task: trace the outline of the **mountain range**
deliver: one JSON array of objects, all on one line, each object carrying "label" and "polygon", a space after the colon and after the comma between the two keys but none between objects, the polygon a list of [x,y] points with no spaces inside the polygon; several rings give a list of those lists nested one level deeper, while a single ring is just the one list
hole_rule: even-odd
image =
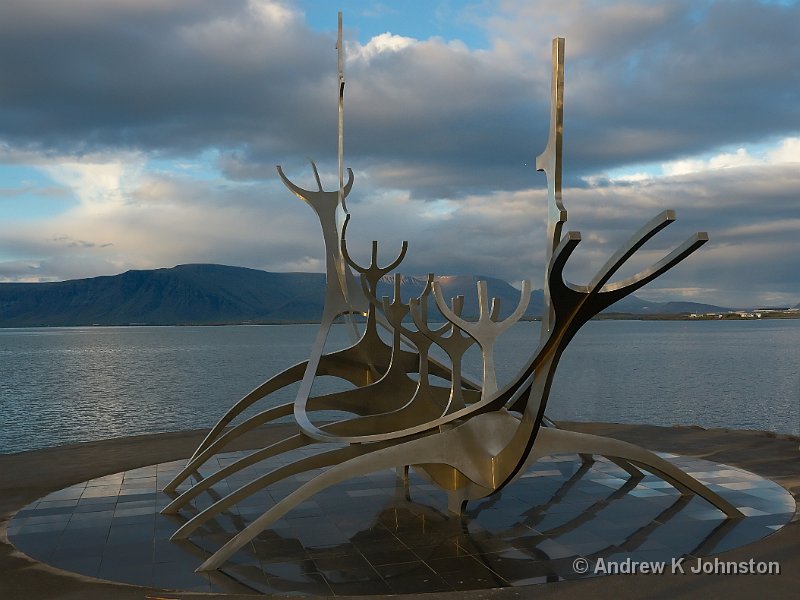
[{"label": "mountain range", "polygon": [[[0,283],[0,327],[115,325],[143,324],[154,325],[306,322],[319,321],[322,311],[326,275],[315,273],[273,273],[255,269],[209,264],[189,264],[155,270],[133,270],[117,275],[44,283]],[[490,297],[498,297],[501,302],[501,316],[505,316],[514,310],[519,300],[519,291],[504,281],[490,276],[441,276],[440,281],[446,298],[465,295],[463,315],[474,318],[478,312],[476,280],[487,279]],[[686,302],[655,303],[631,296],[610,307],[608,312],[638,314],[667,314],[723,311],[727,309],[711,305]],[[422,277],[404,277],[401,284],[402,300],[418,296],[424,288],[426,279]],[[535,289],[526,312],[528,317],[541,316],[543,307],[543,291]],[[392,296],[392,280],[387,277],[379,284],[378,297]],[[438,314],[431,301],[430,313],[434,319]]]}]

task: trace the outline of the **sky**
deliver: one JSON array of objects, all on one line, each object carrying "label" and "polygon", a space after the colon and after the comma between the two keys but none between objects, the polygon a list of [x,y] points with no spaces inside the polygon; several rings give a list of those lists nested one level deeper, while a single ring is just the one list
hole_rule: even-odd
[{"label": "sky", "polygon": [[301,0],[4,0],[0,6],[0,282],[56,281],[192,263],[217,263],[276,271],[324,271],[323,247],[317,217],[277,179],[276,164],[299,186],[315,189],[309,157],[316,160],[325,189],[337,190],[337,10],[344,12],[345,65],[344,154],[356,180],[347,204],[352,216],[347,236],[350,253],[366,262],[373,238],[379,241],[381,262],[390,262],[406,239],[410,250],[399,270],[407,274],[478,274],[542,285],[545,254],[546,180],[533,165],[546,144],[549,118],[551,38],[566,37],[563,201],[570,217],[564,229],[581,231],[582,240],[565,273],[572,283],[583,284],[628,237],[663,209],[675,209],[678,220],[652,240],[619,277],[648,266],[696,231],[708,231],[710,242],[672,271],[637,293],[650,300],[691,300],[731,307],[796,305],[800,300],[800,6],[796,1],[721,0],[633,0],[323,1]]}]

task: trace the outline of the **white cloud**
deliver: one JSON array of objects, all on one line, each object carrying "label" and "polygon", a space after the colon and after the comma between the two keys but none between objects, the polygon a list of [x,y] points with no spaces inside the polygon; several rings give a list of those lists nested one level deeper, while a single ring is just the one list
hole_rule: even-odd
[{"label": "white cloud", "polygon": [[660,163],[659,165],[646,166],[645,170],[624,171],[608,174],[599,174],[582,177],[591,186],[602,185],[607,182],[618,183],[632,183],[645,182],[664,177],[676,177],[713,171],[723,169],[732,169],[744,167],[782,165],[800,162],[800,137],[786,137],[764,148],[761,143],[755,151],[742,146],[732,151],[725,151],[707,156],[688,157]]},{"label": "white cloud", "polygon": [[369,62],[377,56],[384,54],[396,53],[413,46],[420,42],[413,38],[395,35],[390,32],[385,32],[373,37],[366,44],[362,45],[357,42],[345,43],[345,54],[347,62],[354,61],[358,61]]},{"label": "white cloud", "polygon": [[[631,173],[624,173],[617,176],[608,176],[609,181],[624,183],[636,183],[646,181],[652,178],[652,174],[647,172],[639,171]],[[595,176],[589,176],[584,178],[590,185],[601,181]]]},{"label": "white cloud", "polygon": [[661,168],[663,175],[669,177],[715,170],[764,165],[779,165],[800,162],[800,138],[794,137],[788,137],[781,140],[765,151],[761,151],[757,154],[751,154],[746,147],[740,147],[732,152],[723,152],[713,155],[708,158],[688,158],[662,163]]},{"label": "white cloud", "polygon": [[282,2],[277,2],[273,0],[249,0],[249,7],[251,12],[257,15],[264,21],[284,26],[299,17],[299,13],[291,7]]},{"label": "white cloud", "polygon": [[795,163],[800,162],[800,137],[790,137],[782,140],[777,147],[767,152],[767,161],[772,164],[778,164]]},{"label": "white cloud", "polygon": [[698,159],[681,159],[679,160],[671,161],[667,163],[663,163],[661,167],[664,176],[676,176],[699,172],[707,168],[705,161]]},{"label": "white cloud", "polygon": [[664,176],[677,176],[717,169],[724,169],[755,165],[760,164],[770,164],[770,161],[750,155],[746,148],[741,147],[732,152],[724,152],[713,156],[707,159],[697,158],[690,158],[667,162],[661,165],[661,169]]},{"label": "white cloud", "polygon": [[55,181],[70,189],[80,201],[80,210],[84,213],[100,213],[113,211],[125,205],[128,201],[130,193],[140,185],[142,173],[146,160],[142,154],[135,153],[126,155],[108,156],[95,156],[77,159],[71,158],[52,159],[40,167],[46,173]]}]

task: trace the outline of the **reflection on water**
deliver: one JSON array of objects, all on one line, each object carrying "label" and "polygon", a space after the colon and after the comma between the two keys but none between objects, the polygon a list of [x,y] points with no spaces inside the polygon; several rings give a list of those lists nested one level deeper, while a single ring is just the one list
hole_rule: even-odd
[{"label": "reflection on water", "polygon": [[[3,414],[0,453],[142,433],[208,427],[236,400],[275,373],[306,358],[317,329],[316,325],[185,327],[124,327],[13,329],[0,330],[0,410]],[[548,411],[552,418],[662,424],[680,423],[800,433],[800,320],[789,321],[683,322],[598,321],[589,323],[568,348],[558,369]],[[538,338],[538,323],[518,323],[501,338],[495,351],[499,382],[512,378],[533,350]],[[348,334],[342,325],[333,329],[328,348],[342,347],[348,343]],[[466,371],[480,373],[480,354],[472,349],[466,358]],[[270,398],[270,405],[293,400],[295,385]],[[319,381],[313,393],[335,390],[335,382]]]}]

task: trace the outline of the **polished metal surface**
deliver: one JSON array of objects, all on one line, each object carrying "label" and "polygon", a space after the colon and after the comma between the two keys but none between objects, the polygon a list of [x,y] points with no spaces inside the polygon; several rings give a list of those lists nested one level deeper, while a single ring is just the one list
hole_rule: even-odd
[{"label": "polished metal surface", "polygon": [[[379,267],[377,242],[373,242],[370,265],[360,266],[347,251],[346,232],[350,216],[344,202],[353,185],[353,173],[349,168],[347,184],[343,177],[343,91],[341,15],[337,45],[339,64],[339,188],[335,193],[323,191],[315,163],[311,163],[319,190],[302,190],[277,170],[286,187],[311,206],[320,220],[325,244],[327,284],[322,322],[308,360],[281,373],[241,400],[217,423],[183,469],[163,489],[177,495],[161,512],[174,515],[221,482],[249,467],[304,447],[314,451],[295,461],[281,463],[198,509],[172,536],[173,540],[190,539],[202,526],[272,486],[298,477],[302,483],[239,530],[198,567],[200,571],[219,569],[231,556],[292,510],[332,486],[387,469],[395,469],[401,479],[407,481],[409,467],[445,493],[449,512],[462,513],[468,501],[495,495],[522,476],[539,458],[560,453],[578,453],[588,469],[596,455],[607,457],[627,472],[632,483],[644,477],[641,468],[657,475],[685,495],[698,494],[731,519],[743,516],[733,504],[670,462],[638,446],[603,437],[565,431],[544,417],[550,389],[562,353],[580,328],[598,313],[678,264],[707,241],[706,233],[697,233],[658,262],[628,278],[612,283],[613,276],[647,241],[676,219],[673,211],[664,211],[631,236],[587,284],[575,285],[565,280],[563,272],[582,238],[578,232],[561,233],[567,218],[562,199],[564,39],[553,40],[550,134],[545,150],[537,158],[536,167],[546,173],[548,190],[547,256],[544,312],[539,347],[514,379],[499,389],[495,376],[493,347],[498,337],[523,316],[531,295],[531,281],[524,280],[518,306],[506,320],[499,320],[499,301],[489,299],[486,281],[476,283],[480,312],[474,322],[462,317],[463,298],[453,298],[449,306],[432,274],[419,298],[401,299],[401,275],[395,274],[393,298],[378,298],[378,283],[400,265],[409,247],[405,242],[396,258]],[[259,425],[292,414],[296,430],[285,440],[254,452],[198,479],[195,474],[237,437]],[[364,330],[351,347],[329,354],[323,352],[330,328],[340,316],[355,314],[365,316]],[[295,402],[268,409],[230,428],[231,423],[244,410],[272,392],[299,381]],[[465,351],[477,343],[483,357],[483,375],[480,385],[462,376],[461,363]],[[311,395],[315,378],[328,374],[349,381],[355,388],[320,396]],[[331,423],[314,424],[313,412],[333,409],[349,415]],[[434,329],[429,323],[427,313],[431,296],[447,323]],[[450,364],[444,365],[430,358],[433,345],[445,352]],[[384,342],[378,334],[379,324],[391,332],[391,343]],[[179,486],[194,474],[198,482],[178,494]],[[449,385],[433,384],[430,375],[446,378]]]}]

